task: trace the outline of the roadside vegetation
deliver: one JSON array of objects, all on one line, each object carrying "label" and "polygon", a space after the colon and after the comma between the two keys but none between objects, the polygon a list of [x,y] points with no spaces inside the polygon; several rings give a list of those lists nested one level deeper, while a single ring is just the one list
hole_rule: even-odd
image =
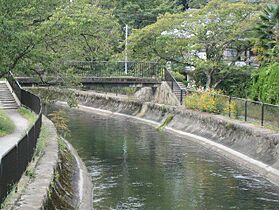
[{"label": "roadside vegetation", "polygon": [[13,122],[3,110],[0,110],[0,137],[2,137],[12,133],[15,129],[15,124]]}]

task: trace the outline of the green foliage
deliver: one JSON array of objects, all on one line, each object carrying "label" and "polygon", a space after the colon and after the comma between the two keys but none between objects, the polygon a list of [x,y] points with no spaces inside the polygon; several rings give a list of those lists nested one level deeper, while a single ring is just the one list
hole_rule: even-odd
[{"label": "green foliage", "polygon": [[179,82],[183,82],[185,80],[185,76],[182,74],[176,71],[172,71],[171,73],[174,78]]},{"label": "green foliage", "polygon": [[58,110],[60,111],[55,111],[52,113],[48,115],[53,122],[59,134],[61,134],[63,137],[67,137],[65,136],[70,135],[70,131],[68,127],[69,120],[68,119],[66,113],[62,110]]},{"label": "green foliage", "polygon": [[[183,13],[171,14],[167,14],[160,17],[157,22],[142,29],[134,31],[130,38],[130,52],[133,58],[144,60],[152,60],[162,62],[171,61],[186,66],[194,66],[196,69],[195,74],[205,76],[205,80],[200,80],[206,88],[216,88],[230,75],[242,70],[233,64],[238,60],[241,52],[251,47],[251,43],[245,38],[249,37],[254,23],[257,18],[257,6],[243,3],[242,2],[230,3],[220,0],[214,0],[209,2],[206,6],[198,10],[189,10]],[[224,51],[229,48],[238,49],[238,55],[230,60],[224,60]],[[206,59],[202,58],[198,53],[204,51]]]},{"label": "green foliage", "polygon": [[34,50],[36,45],[42,41],[44,36],[48,33],[48,31],[40,29],[43,23],[49,19],[52,15],[56,7],[60,5],[64,4],[62,0],[61,1],[51,0],[47,1],[29,0],[15,0],[12,2],[8,0],[2,0],[0,3],[0,32],[0,65],[1,73],[0,77],[9,70],[14,70],[16,66],[19,69],[23,69],[30,61],[30,53]]},{"label": "green foliage", "polygon": [[279,61],[279,56],[278,58],[279,50],[279,5],[275,6],[269,6],[264,10],[262,15],[260,16],[260,20],[257,24],[256,29],[255,27],[256,32],[255,43],[255,51],[258,55],[258,58],[260,62],[264,62]]},{"label": "green foliage", "polygon": [[164,121],[157,129],[161,131],[162,130],[173,120],[174,116],[175,115],[172,114],[168,115],[166,119]]},{"label": "green foliage", "polygon": [[48,141],[49,131],[46,126],[43,125],[41,128],[40,136],[39,136],[36,147],[34,155],[38,157],[40,157],[41,153],[42,155]]},{"label": "green foliage", "polygon": [[236,111],[237,107],[235,103],[229,103],[228,101],[228,97],[221,95],[222,91],[212,90],[206,90],[208,91],[200,92],[194,92],[187,96],[184,103],[187,108],[201,110],[199,111],[214,113],[219,114],[223,113],[224,114],[228,114],[228,112],[234,113],[238,112]]},{"label": "green foliage", "polygon": [[15,124],[13,122],[8,116],[5,112],[0,110],[0,137],[2,137],[6,135],[11,134],[15,129]]},{"label": "green foliage", "polygon": [[86,0],[79,0],[71,1],[62,0],[38,1],[38,0],[24,1],[15,0],[12,4],[10,1],[5,0],[0,2],[0,19],[1,23],[0,28],[0,66],[1,72],[0,77],[10,70],[33,74],[38,74],[42,71],[48,71],[62,78],[68,70],[67,61],[72,60],[106,60],[110,59],[117,49],[120,37],[120,27],[115,17],[107,10],[103,10]]},{"label": "green foliage", "polygon": [[266,67],[261,68],[254,74],[253,79],[253,83],[251,87],[251,96],[253,99],[262,101],[268,103],[275,104],[279,104],[279,63],[273,63]]},{"label": "green foliage", "polygon": [[248,66],[249,67],[243,67],[233,71],[225,78],[223,82],[218,85],[218,88],[222,90],[224,93],[224,94],[238,97],[243,98],[247,98],[249,94],[249,89],[252,83],[252,72],[256,71],[255,70],[255,69]]},{"label": "green foliage", "polygon": [[168,12],[171,13],[177,12],[182,10],[184,6],[182,2],[175,0],[152,0],[154,1],[146,0],[118,0],[110,1],[104,0],[106,1],[100,1],[97,5],[103,8],[107,8],[112,10],[114,15],[119,19],[119,21],[122,25],[127,24],[132,28],[142,28],[152,23],[156,22],[158,16],[162,15]]},{"label": "green foliage", "polygon": [[194,8],[199,9],[206,5],[207,1],[205,0],[190,0],[189,2],[189,6],[190,8]]}]

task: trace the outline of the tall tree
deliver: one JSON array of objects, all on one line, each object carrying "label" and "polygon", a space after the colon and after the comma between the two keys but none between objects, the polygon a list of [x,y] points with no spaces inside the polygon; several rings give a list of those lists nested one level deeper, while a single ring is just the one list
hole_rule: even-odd
[{"label": "tall tree", "polygon": [[[234,71],[240,71],[234,64],[236,60],[240,57],[240,53],[251,46],[247,38],[252,30],[256,15],[257,6],[243,3],[231,3],[219,0],[212,0],[203,9],[197,10],[191,10],[184,13],[173,15],[166,15],[162,17],[155,23],[140,30],[136,30],[130,39],[130,50],[134,58],[161,60],[169,61],[195,67],[195,73],[198,74],[202,73],[206,78],[206,88],[214,88],[218,86]],[[229,62],[224,59],[224,51],[228,49],[237,49],[236,54]]]},{"label": "tall tree", "polygon": [[154,1],[146,0],[118,0],[108,1],[96,1],[97,5],[103,8],[108,8],[113,10],[113,14],[117,17],[122,25],[127,24],[133,28],[141,28],[155,22],[159,16],[164,14],[168,12],[171,13],[181,11],[184,7],[188,8],[188,4],[186,0],[152,0]]},{"label": "tall tree", "polygon": [[63,72],[66,68],[64,62],[70,60],[107,60],[114,54],[119,41],[119,26],[117,20],[109,11],[98,8],[86,0],[66,1],[60,1],[54,0],[48,1],[31,0],[21,1],[11,3],[7,1],[1,1],[1,13],[0,17],[1,23],[0,28],[1,32],[0,37],[0,59],[1,75],[5,74],[8,70],[15,70],[23,72],[32,71],[38,73],[38,70],[45,69],[55,72]]},{"label": "tall tree", "polygon": [[264,13],[260,16],[260,20],[258,23],[256,27],[256,35],[255,40],[256,38],[255,50],[258,54],[258,57],[260,61],[265,62],[275,61],[279,61],[279,6],[269,6],[262,12]]},{"label": "tall tree", "polygon": [[0,32],[0,65],[1,77],[7,72],[14,69],[21,64],[22,60],[27,58],[27,57],[34,49],[37,44],[41,42],[47,32],[48,31],[40,31],[40,27],[44,22],[49,20],[58,6],[62,6],[66,5],[66,1],[60,0],[61,1],[53,0],[44,1],[34,0],[16,0],[12,1],[6,0],[0,0]]}]

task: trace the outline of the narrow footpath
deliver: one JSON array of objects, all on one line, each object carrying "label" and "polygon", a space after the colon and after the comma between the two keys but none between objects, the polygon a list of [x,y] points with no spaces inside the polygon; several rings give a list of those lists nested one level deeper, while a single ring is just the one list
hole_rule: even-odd
[{"label": "narrow footpath", "polygon": [[0,161],[15,145],[19,144],[18,143],[25,134],[29,126],[28,120],[18,113],[17,110],[19,108],[19,104],[18,104],[16,99],[14,93],[13,94],[11,88],[9,85],[6,81],[0,81],[0,109],[3,110],[14,123],[16,127],[14,132],[13,133],[0,138]]},{"label": "narrow footpath", "polygon": [[24,135],[28,129],[29,128],[29,124],[27,119],[26,119],[18,113],[16,109],[10,109],[8,110],[4,110],[4,111],[10,118],[14,123],[16,127],[14,132],[13,133],[0,138],[0,160],[17,144]]}]

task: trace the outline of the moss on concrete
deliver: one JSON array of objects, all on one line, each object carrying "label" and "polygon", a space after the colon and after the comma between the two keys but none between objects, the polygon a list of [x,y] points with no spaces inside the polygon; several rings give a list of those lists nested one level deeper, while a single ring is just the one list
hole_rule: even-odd
[{"label": "moss on concrete", "polygon": [[164,130],[165,127],[173,120],[174,116],[173,114],[169,114],[162,124],[156,129],[160,130]]}]

